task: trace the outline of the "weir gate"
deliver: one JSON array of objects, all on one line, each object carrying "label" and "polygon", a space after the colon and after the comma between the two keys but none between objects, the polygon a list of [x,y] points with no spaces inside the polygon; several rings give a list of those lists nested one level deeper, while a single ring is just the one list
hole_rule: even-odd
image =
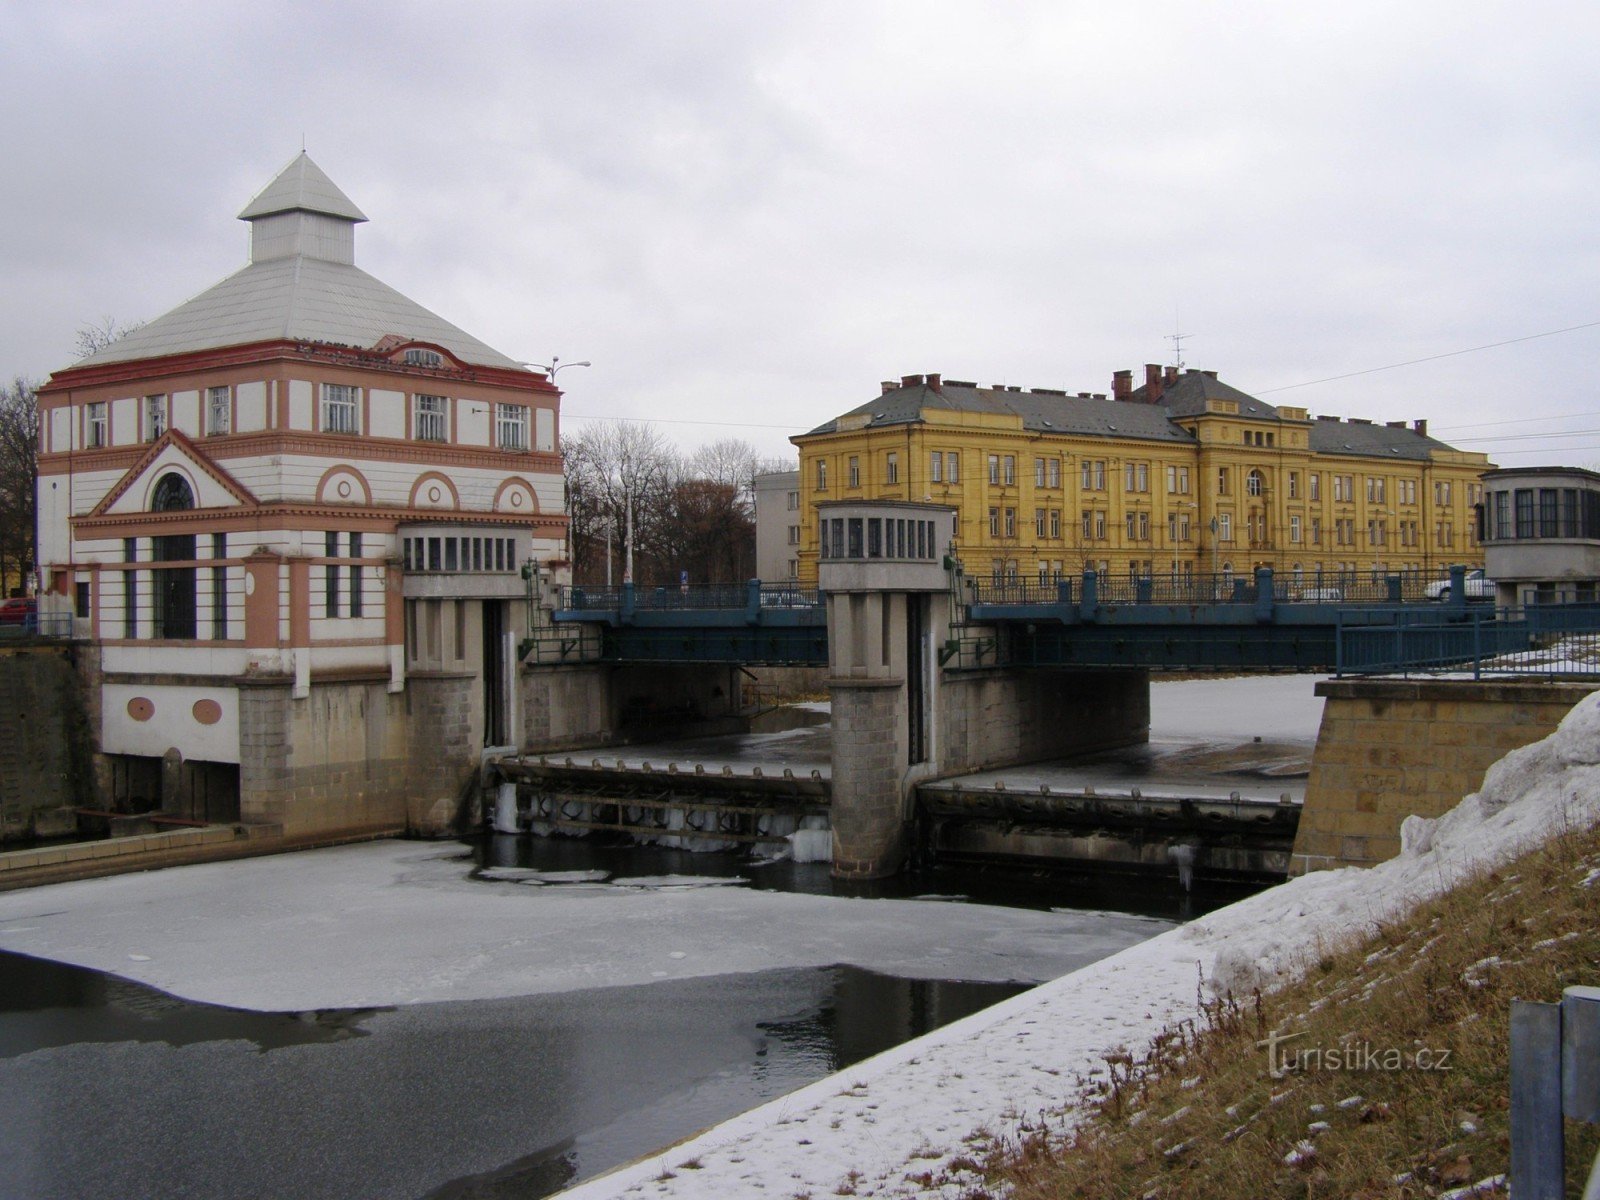
[{"label": "weir gate", "polygon": [[[1149,739],[1149,669],[1326,670],[1337,664],[1339,629],[1404,624],[1408,612],[1465,613],[1466,589],[1456,579],[1453,604],[1423,603],[1423,582],[1403,578],[1279,579],[1266,569],[1245,577],[1111,580],[1094,575],[1042,584],[969,582],[951,553],[955,511],[944,506],[890,502],[834,502],[820,506],[824,549],[817,590],[772,583],[649,589],[572,587],[541,599],[540,621],[522,644],[527,753],[499,759],[500,777],[546,799],[531,818],[558,828],[606,828],[735,842],[777,840],[827,815],[835,875],[865,879],[895,872],[916,849],[947,855],[1052,857],[1170,871],[1174,846],[1202,874],[1282,876],[1299,807],[1232,798],[1065,795],[972,795],[934,785],[973,772],[1137,744]],[[834,733],[828,772],[692,775],[681,768],[610,762],[609,748],[643,737],[731,730],[749,667],[825,667]]]}]

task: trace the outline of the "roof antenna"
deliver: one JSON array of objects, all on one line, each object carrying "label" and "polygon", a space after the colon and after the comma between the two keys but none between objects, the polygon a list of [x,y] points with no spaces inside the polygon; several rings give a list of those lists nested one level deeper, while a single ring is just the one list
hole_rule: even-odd
[{"label": "roof antenna", "polygon": [[1194,335],[1182,333],[1178,311],[1175,305],[1175,333],[1164,338],[1173,344],[1173,366],[1180,371],[1186,366],[1182,356],[1183,342]]},{"label": "roof antenna", "polygon": [[306,153],[306,137],[304,131],[302,131],[302,153]]}]

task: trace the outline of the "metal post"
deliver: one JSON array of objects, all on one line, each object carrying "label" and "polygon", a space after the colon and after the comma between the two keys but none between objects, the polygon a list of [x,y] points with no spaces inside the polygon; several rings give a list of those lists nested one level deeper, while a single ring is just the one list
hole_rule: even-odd
[{"label": "metal post", "polygon": [[1512,1194],[1519,1200],[1562,1200],[1564,1188],[1564,1132],[1562,1120],[1561,1049],[1562,1008],[1560,1004],[1512,1000],[1510,1023],[1510,1173]]},{"label": "metal post", "polygon": [[1093,620],[1097,614],[1098,604],[1097,573],[1092,569],[1085,569],[1083,576],[1083,586],[1080,601],[1080,615],[1083,620]]},{"label": "metal post", "polygon": [[1273,618],[1275,598],[1273,569],[1269,567],[1262,567],[1255,570],[1256,596],[1254,616],[1257,621],[1263,623],[1270,622]]}]

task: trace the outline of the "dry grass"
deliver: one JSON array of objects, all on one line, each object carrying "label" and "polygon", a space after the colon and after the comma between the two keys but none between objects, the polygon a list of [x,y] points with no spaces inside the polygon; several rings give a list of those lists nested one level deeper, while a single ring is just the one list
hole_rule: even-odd
[{"label": "dry grass", "polygon": [[[1093,1114],[1063,1134],[1060,1119],[1047,1114],[992,1150],[978,1187],[965,1175],[967,1196],[1008,1193],[1019,1200],[1095,1197],[1193,1198],[1350,1197],[1361,1199],[1440,1196],[1508,1170],[1508,1018],[1511,999],[1556,1000],[1565,986],[1600,982],[1600,829],[1570,833],[1496,871],[1482,874],[1358,943],[1322,954],[1301,981],[1273,994],[1226,997],[1207,1004],[1203,1021],[1164,1031],[1147,1056],[1114,1055],[1081,1084],[1076,1108]],[[1577,1196],[1600,1139],[1597,1127],[1568,1125],[1569,1194]],[[1274,1078],[1263,1040],[1292,1035],[1278,1047],[1279,1063],[1298,1067]],[[1418,1069],[1422,1051],[1436,1069]]]}]

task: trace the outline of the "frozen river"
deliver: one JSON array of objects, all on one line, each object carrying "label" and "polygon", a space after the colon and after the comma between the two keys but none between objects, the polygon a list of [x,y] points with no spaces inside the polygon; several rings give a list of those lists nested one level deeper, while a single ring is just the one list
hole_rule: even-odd
[{"label": "frozen river", "polygon": [[[608,851],[502,837],[480,853],[446,844],[383,843],[65,884],[0,895],[0,1197],[268,1196],[534,1197],[642,1154],[1037,982],[1056,977],[1171,928],[1176,897],[1117,885],[1093,892],[1001,891],[986,877],[945,876],[937,889],[988,903],[915,897],[920,881],[905,881],[870,898],[835,895],[823,868],[786,864],[764,867],[661,850]],[[1287,678],[1158,686],[1156,739],[1191,748],[1226,723],[1230,745],[1314,739],[1310,680]],[[606,878],[559,884],[482,878],[483,863],[599,872]],[[814,744],[815,730],[765,739]]]}]

